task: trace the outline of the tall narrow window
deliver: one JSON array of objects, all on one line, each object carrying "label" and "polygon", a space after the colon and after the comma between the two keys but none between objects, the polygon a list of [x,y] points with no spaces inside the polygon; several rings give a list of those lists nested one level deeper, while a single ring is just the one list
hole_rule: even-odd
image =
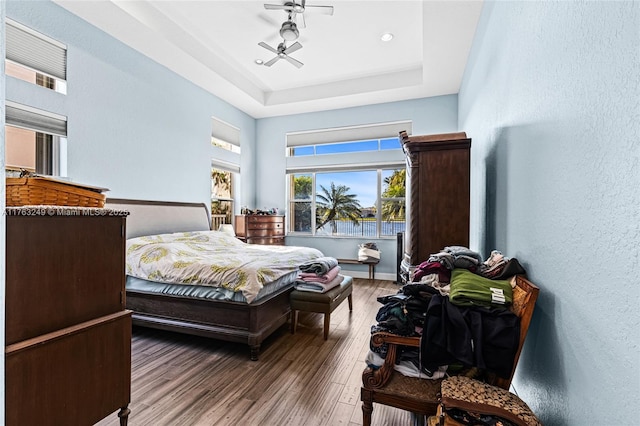
[{"label": "tall narrow window", "polygon": [[314,224],[312,220],[312,201],[314,194],[313,175],[306,173],[304,174],[291,174],[290,177],[290,218],[290,230],[294,232],[303,232],[308,233],[312,231]]},{"label": "tall narrow window", "polygon": [[406,189],[406,168],[391,170],[382,170],[381,216],[381,236],[396,236],[398,232],[403,232],[405,228],[406,216],[405,189]]},{"label": "tall narrow window", "polygon": [[220,224],[231,224],[234,210],[233,185],[234,176],[232,172],[212,167],[211,172],[212,193],[211,200],[212,229],[217,230]]},{"label": "tall narrow window", "polygon": [[211,143],[212,147],[211,174],[211,201],[212,229],[217,230],[221,224],[234,224],[234,214],[236,210],[235,200],[240,176],[240,129],[214,117],[212,121]]}]

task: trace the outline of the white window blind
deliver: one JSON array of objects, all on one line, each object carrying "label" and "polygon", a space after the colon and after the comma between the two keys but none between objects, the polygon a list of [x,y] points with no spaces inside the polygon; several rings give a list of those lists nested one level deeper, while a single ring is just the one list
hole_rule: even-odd
[{"label": "white window blind", "polygon": [[318,172],[330,172],[353,171],[384,169],[403,168],[405,167],[406,163],[399,161],[391,161],[387,162],[378,162],[369,164],[357,163],[352,163],[329,165],[303,165],[288,167],[286,169],[287,174],[298,174]]},{"label": "white window blind", "polygon": [[355,141],[359,141],[373,139],[380,139],[394,137],[398,137],[399,132],[403,130],[410,134],[412,133],[412,125],[411,121],[404,121],[400,122],[396,122],[354,126],[337,128],[287,133],[286,138],[287,147],[303,146]]},{"label": "white window blind", "polygon": [[12,126],[63,137],[67,137],[67,118],[57,114],[33,108],[28,106],[6,101],[5,116],[5,124]]},{"label": "white window blind", "polygon": [[240,147],[240,129],[237,128],[229,124],[214,117],[212,117],[212,137],[218,139],[236,146]]},{"label": "white window blind", "polygon": [[234,173],[240,173],[240,166],[237,164],[232,163],[216,159],[211,161],[211,166],[214,168]]},{"label": "white window blind", "polygon": [[40,72],[62,80],[66,80],[67,49],[65,45],[12,20],[6,19],[6,59],[10,60]]}]

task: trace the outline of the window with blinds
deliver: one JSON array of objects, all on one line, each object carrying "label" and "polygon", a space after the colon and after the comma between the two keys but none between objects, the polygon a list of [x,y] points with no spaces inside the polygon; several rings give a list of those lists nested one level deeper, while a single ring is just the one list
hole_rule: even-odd
[{"label": "window with blinds", "polygon": [[394,237],[405,228],[405,161],[397,134],[403,130],[411,132],[411,122],[398,122],[290,133],[286,135],[289,215],[289,232],[318,236],[384,238]]},{"label": "window with blinds", "polygon": [[67,121],[66,117],[53,113],[36,109],[28,106],[6,101],[5,114],[5,165],[7,176],[16,176],[23,170],[45,175],[61,176],[66,174],[66,147]]},{"label": "window with blinds", "polygon": [[240,154],[241,150],[240,145],[240,129],[214,117],[212,120],[212,126],[211,141],[212,145],[235,153]]},{"label": "window with blinds", "polygon": [[234,224],[235,199],[238,188],[237,184],[240,178],[240,129],[212,116],[211,143],[213,147],[211,165],[211,199],[212,229],[217,230],[222,224]]},{"label": "window with blinds", "polygon": [[5,71],[7,75],[62,93],[66,93],[67,55],[67,49],[66,45],[10,19],[6,19],[6,46]]},{"label": "window with blinds", "polygon": [[288,133],[286,136],[287,156],[301,156],[344,153],[391,150],[400,148],[398,137],[399,131],[406,131],[411,135],[411,121],[406,121],[345,127]]}]

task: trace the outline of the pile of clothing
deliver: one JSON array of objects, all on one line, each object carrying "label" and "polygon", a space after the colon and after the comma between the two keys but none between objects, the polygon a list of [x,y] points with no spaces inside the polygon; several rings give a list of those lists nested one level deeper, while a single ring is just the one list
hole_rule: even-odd
[{"label": "pile of clothing", "polygon": [[[372,327],[371,332],[385,331],[404,336],[421,336],[421,348],[402,347],[399,351],[397,370],[406,375],[416,377],[440,378],[453,369],[475,368],[479,371],[489,371],[503,377],[509,377],[519,342],[520,329],[518,317],[509,310],[513,297],[515,282],[507,279],[514,275],[526,273],[516,259],[509,259],[496,250],[484,262],[480,254],[465,247],[451,246],[433,254],[416,268],[412,276],[412,281],[400,288],[397,294],[377,298],[383,305],[376,316],[377,324]],[[372,347],[366,361],[373,368],[381,366],[388,350],[384,346]]]},{"label": "pile of clothing", "polygon": [[345,277],[339,274],[341,269],[336,258],[330,257],[320,257],[299,266],[299,272],[294,286],[296,290],[324,293],[341,284]]}]

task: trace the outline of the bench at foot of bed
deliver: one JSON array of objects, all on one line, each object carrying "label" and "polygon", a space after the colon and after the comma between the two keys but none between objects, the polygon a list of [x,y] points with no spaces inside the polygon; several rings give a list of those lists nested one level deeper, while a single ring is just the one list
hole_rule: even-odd
[{"label": "bench at foot of bed", "polygon": [[298,315],[299,311],[322,313],[324,314],[324,327],[323,334],[324,340],[327,340],[330,326],[330,314],[346,299],[348,298],[349,310],[352,311],[352,287],[353,280],[351,276],[346,276],[340,285],[324,293],[294,290],[291,294],[290,298],[293,315],[291,327],[291,332],[295,333],[297,327]]}]

